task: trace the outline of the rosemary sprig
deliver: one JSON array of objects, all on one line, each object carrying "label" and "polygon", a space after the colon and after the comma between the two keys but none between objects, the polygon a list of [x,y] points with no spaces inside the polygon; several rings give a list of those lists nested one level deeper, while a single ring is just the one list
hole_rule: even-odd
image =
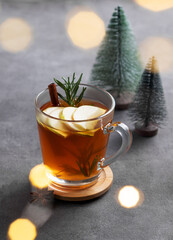
[{"label": "rosemary sprig", "polygon": [[70,81],[70,77],[69,76],[66,80],[63,76],[62,78],[64,81],[64,83],[54,78],[55,83],[61,88],[64,90],[66,97],[62,96],[59,92],[58,95],[62,100],[63,100],[70,106],[75,106],[79,104],[83,97],[84,93],[86,89],[84,86],[81,92],[77,98],[77,94],[79,87],[79,85],[81,81],[83,74],[82,72],[78,80],[75,83],[75,73],[73,73],[72,81]]},{"label": "rosemary sprig", "polygon": [[93,171],[96,165],[100,158],[100,156],[98,155],[96,155],[92,162],[91,166],[88,160],[88,163],[87,161],[88,166],[88,168],[86,164],[83,164],[79,162],[81,161],[76,161],[77,164],[80,170],[84,176],[89,177]]},{"label": "rosemary sprig", "polygon": [[96,165],[100,158],[100,156],[96,155],[96,156],[93,161],[90,167],[89,168],[89,176],[90,176]]}]

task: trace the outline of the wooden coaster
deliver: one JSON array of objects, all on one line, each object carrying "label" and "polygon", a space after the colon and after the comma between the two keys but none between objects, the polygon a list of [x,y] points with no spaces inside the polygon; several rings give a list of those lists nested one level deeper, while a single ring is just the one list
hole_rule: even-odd
[{"label": "wooden coaster", "polygon": [[110,188],[113,182],[113,173],[110,167],[105,167],[107,168],[104,168],[97,182],[93,185],[92,186],[82,190],[72,190],[74,191],[63,189],[57,189],[50,186],[49,187],[48,189],[50,190],[54,190],[54,194],[56,198],[67,201],[84,201],[96,198],[102,195],[107,192]]}]

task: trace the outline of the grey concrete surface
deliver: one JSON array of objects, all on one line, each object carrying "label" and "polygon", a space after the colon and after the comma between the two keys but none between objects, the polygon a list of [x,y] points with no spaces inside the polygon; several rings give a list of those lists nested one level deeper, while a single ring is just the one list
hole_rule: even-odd
[{"label": "grey concrete surface", "polygon": [[[97,52],[98,47],[88,50],[83,50],[73,45],[67,35],[65,25],[66,16],[71,9],[78,6],[89,7],[99,15],[107,25],[114,8],[119,4],[123,6],[135,33],[138,45],[148,37],[161,37],[173,42],[173,9],[157,12],[150,11],[129,0],[116,1],[112,0],[88,0],[84,1],[74,0],[40,1],[4,1],[0,5],[0,25],[8,18],[21,18],[29,24],[32,30],[32,42],[25,50],[17,53],[12,53],[4,49],[1,43],[3,38],[0,38],[0,239],[6,239],[9,224],[21,216],[29,201],[30,185],[28,178],[31,168],[42,161],[34,110],[34,99],[37,93],[46,87],[55,76],[69,75],[74,72],[84,73],[84,82],[88,82],[89,74]],[[143,138],[134,134],[133,144],[128,154],[111,166],[114,173],[114,182],[109,192],[100,198],[87,202],[79,203],[56,201],[51,215],[38,230],[37,240],[67,240],[71,239],[90,240],[173,240],[173,129],[172,125],[173,113],[173,90],[172,77],[173,69],[172,64],[169,69],[161,73],[168,113],[168,118],[166,126],[159,130],[158,135],[152,138]],[[127,209],[120,206],[116,199],[118,189],[126,185],[132,185],[141,190],[144,196],[144,202],[139,206],[132,209]],[[115,120],[127,123],[133,132],[133,125],[127,117],[127,111],[115,112]],[[112,136],[110,143],[110,149],[114,149],[115,140]],[[168,57],[165,61],[170,61],[170,51],[167,51]]]}]

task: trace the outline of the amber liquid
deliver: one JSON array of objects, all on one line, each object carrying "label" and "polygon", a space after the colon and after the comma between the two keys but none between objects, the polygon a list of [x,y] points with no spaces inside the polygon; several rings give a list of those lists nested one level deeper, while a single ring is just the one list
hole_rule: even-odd
[{"label": "amber liquid", "polygon": [[[102,128],[98,128],[93,131],[83,132],[79,132],[69,131],[65,133],[67,135],[63,136],[46,125],[38,121],[38,127],[41,146],[44,164],[46,165],[49,172],[54,176],[60,179],[71,181],[80,181],[88,178],[92,178],[93,176],[98,175],[97,164],[101,158],[105,157],[109,134],[105,135],[104,136]],[[108,110],[103,104],[94,101],[90,101],[85,99],[86,100],[82,100],[81,105],[92,105],[100,107]],[[51,106],[50,102],[41,107],[41,111]]]}]

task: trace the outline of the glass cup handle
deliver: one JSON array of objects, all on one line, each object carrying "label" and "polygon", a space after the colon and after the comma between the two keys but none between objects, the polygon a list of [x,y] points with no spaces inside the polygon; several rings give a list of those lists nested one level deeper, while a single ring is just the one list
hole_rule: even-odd
[{"label": "glass cup handle", "polygon": [[124,153],[126,153],[129,149],[132,143],[132,135],[128,127],[124,123],[118,122],[113,122],[115,123],[110,123],[105,126],[103,130],[103,133],[106,134],[111,133],[116,131],[120,135],[122,139],[122,143],[120,149],[115,153],[111,156],[107,158],[103,158],[99,161],[97,166],[97,170],[100,170],[105,167],[109,165],[115,161],[116,161],[117,157],[118,157]]}]

